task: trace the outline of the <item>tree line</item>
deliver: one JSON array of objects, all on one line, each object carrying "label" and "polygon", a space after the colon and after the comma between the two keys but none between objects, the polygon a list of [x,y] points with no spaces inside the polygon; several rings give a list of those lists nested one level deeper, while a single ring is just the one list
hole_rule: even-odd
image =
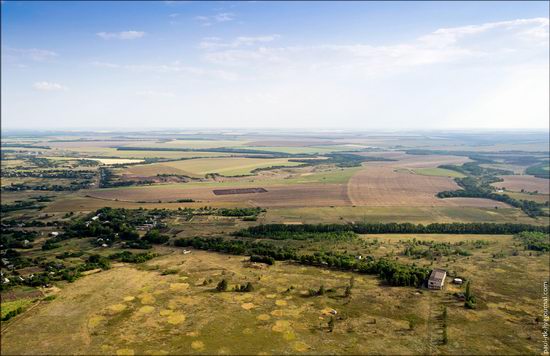
[{"label": "tree line", "polygon": [[257,242],[237,240],[226,240],[220,237],[212,238],[193,237],[175,240],[175,246],[186,247],[191,246],[198,249],[241,255],[254,255],[270,257],[276,260],[285,260],[305,265],[318,266],[358,272],[359,273],[376,275],[381,279],[394,286],[418,286],[424,282],[428,276],[430,270],[414,265],[409,265],[386,259],[375,260],[374,258],[358,259],[348,254],[328,252],[317,252],[313,254],[299,254],[295,249],[277,246],[263,242]]},{"label": "tree line", "polygon": [[543,226],[527,224],[507,223],[432,223],[427,225],[408,223],[355,223],[353,224],[305,224],[297,225],[275,224],[264,224],[250,227],[237,231],[235,235],[241,237],[253,237],[257,238],[261,237],[280,236],[295,234],[322,233],[341,233],[350,232],[360,234],[402,234],[406,233],[429,234],[435,233],[444,234],[515,234],[524,231],[530,231],[550,233],[550,226]]}]

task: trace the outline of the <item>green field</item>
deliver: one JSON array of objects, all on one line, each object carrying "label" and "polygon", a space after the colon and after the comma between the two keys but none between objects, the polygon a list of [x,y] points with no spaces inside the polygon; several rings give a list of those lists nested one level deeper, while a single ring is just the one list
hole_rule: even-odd
[{"label": "green field", "polygon": [[4,318],[9,312],[14,311],[20,308],[24,310],[29,307],[32,303],[32,301],[28,299],[20,299],[18,300],[2,302],[0,305],[0,310],[1,318]]},{"label": "green field", "polygon": [[248,146],[240,146],[230,147],[232,148],[249,149],[253,150],[266,151],[278,152],[292,154],[323,154],[341,151],[350,151],[357,150],[352,148],[343,146],[304,146],[300,147],[292,146]]},{"label": "green field", "polygon": [[126,174],[144,175],[169,174],[177,174],[193,176],[203,176],[210,173],[216,173],[227,176],[247,175],[252,173],[253,169],[266,168],[276,166],[286,166],[291,167],[303,164],[299,162],[291,162],[287,159],[281,158],[264,159],[258,158],[201,158],[189,160],[175,161],[145,165],[139,165],[131,167],[124,171]]},{"label": "green field", "polygon": [[408,172],[421,175],[432,176],[448,177],[457,178],[462,178],[466,176],[459,172],[452,170],[440,168],[432,167],[434,168],[425,168],[403,169],[398,169],[398,171],[403,172]]},{"label": "green field", "polygon": [[288,222],[311,223],[322,221],[327,223],[348,222],[410,222],[427,224],[433,222],[517,222],[547,224],[549,220],[542,218],[535,221],[516,209],[509,208],[501,209],[466,207],[358,207],[288,208],[270,208],[262,222],[269,223],[284,223]]}]

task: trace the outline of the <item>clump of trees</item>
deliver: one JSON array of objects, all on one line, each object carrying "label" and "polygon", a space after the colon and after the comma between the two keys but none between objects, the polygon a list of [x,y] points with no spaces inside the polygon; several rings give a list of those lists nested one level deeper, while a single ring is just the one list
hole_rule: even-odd
[{"label": "clump of trees", "polygon": [[524,211],[529,217],[545,216],[549,216],[542,208],[546,205],[529,200],[521,200],[515,199],[506,194],[495,193],[496,188],[490,185],[503,180],[496,175],[510,174],[510,171],[487,168],[479,166],[480,161],[475,162],[470,162],[466,163],[461,166],[447,165],[440,166],[440,168],[452,169],[468,175],[467,177],[461,178],[455,178],[455,182],[463,189],[457,190],[440,192],[436,195],[440,198],[467,197],[468,198],[483,198],[503,202]]},{"label": "clump of trees", "polygon": [[7,313],[6,314],[6,315],[1,318],[1,321],[5,321],[9,320],[14,317],[23,312],[23,308],[22,307],[18,307],[17,309],[12,310]]},{"label": "clump of trees", "polygon": [[0,234],[0,248],[4,249],[11,248],[15,248],[28,249],[33,247],[32,241],[38,236],[38,232],[34,231],[20,230],[15,230],[8,228],[2,228],[2,234]]},{"label": "clump of trees", "polygon": [[9,204],[1,204],[0,207],[0,213],[4,213],[21,210],[31,209],[35,210],[39,210],[43,208],[45,206],[37,204],[35,201],[27,200],[29,201],[20,201]]},{"label": "clump of trees", "polygon": [[443,256],[470,256],[471,253],[457,244],[448,243],[431,241],[421,241],[415,239],[406,242],[406,246],[402,254],[409,257],[419,258],[434,259]]},{"label": "clump of trees", "polygon": [[114,260],[121,262],[132,263],[142,263],[147,261],[157,256],[157,254],[153,253],[143,253],[133,254],[132,252],[128,251],[124,251],[120,252],[109,255],[109,259]]},{"label": "clump of trees", "polygon": [[158,229],[151,229],[144,235],[143,240],[144,240],[152,244],[163,244],[167,242],[168,242],[169,238],[167,235],[162,235]]},{"label": "clump of trees", "polygon": [[326,292],[324,285],[321,285],[318,290],[313,289],[309,289],[308,294],[310,296],[323,296]]},{"label": "clump of trees", "polygon": [[475,295],[471,292],[471,281],[467,281],[466,285],[465,298],[465,307],[469,309],[475,309],[476,307],[476,299]]},{"label": "clump of trees", "polygon": [[223,279],[217,284],[216,289],[219,292],[223,292],[227,290],[228,288],[228,283],[226,279]]},{"label": "clump of trees", "polygon": [[530,250],[546,252],[550,251],[550,235],[546,233],[524,231],[514,236],[515,239],[520,241],[524,246],[525,250]]},{"label": "clump of trees", "polygon": [[371,258],[359,260],[352,255],[333,252],[316,252],[312,254],[300,254],[294,249],[274,245],[263,241],[257,242],[233,239],[227,240],[220,237],[214,238],[193,237],[175,240],[174,245],[182,247],[191,246],[198,249],[215,251],[241,255],[253,255],[268,256],[276,260],[290,260],[300,264],[332,268],[337,268],[343,270],[355,271],[360,273],[378,275],[381,279],[394,286],[418,286],[427,278],[429,271],[425,268],[414,265],[403,264],[393,260],[383,259],[375,260]]},{"label": "clump of trees", "polygon": [[355,224],[305,224],[299,225],[269,224],[253,226],[237,231],[235,235],[241,237],[253,237],[257,238],[266,237],[272,238],[278,236],[287,236],[305,234],[327,234],[331,233],[338,234],[353,232],[359,234],[412,233],[425,234],[435,233],[446,234],[514,234],[523,231],[527,231],[550,232],[550,226],[545,226],[525,224],[504,223],[500,224],[494,223],[433,223],[428,225],[407,223],[357,223]]},{"label": "clump of trees", "polygon": [[275,263],[275,259],[273,257],[267,256],[253,255],[250,257],[250,261],[253,262],[266,263],[264,264],[272,265]]},{"label": "clump of trees", "polygon": [[262,209],[258,207],[251,207],[247,208],[223,208],[217,209],[216,213],[217,215],[235,217],[240,217],[255,216],[259,215],[262,211]]}]

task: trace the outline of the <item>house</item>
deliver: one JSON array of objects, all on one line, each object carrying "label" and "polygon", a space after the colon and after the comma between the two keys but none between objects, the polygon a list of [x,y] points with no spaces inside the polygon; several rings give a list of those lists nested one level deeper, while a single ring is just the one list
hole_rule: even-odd
[{"label": "house", "polygon": [[57,237],[59,234],[59,232],[53,231],[52,233],[51,231],[49,235],[53,237]]},{"label": "house", "polygon": [[445,270],[439,269],[433,269],[428,280],[428,288],[431,289],[442,289],[444,284],[447,272]]}]

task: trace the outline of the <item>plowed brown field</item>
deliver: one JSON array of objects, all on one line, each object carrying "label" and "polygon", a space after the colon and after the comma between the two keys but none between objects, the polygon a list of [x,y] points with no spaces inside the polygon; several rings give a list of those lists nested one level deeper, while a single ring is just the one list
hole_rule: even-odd
[{"label": "plowed brown field", "polygon": [[347,188],[345,184],[300,184],[294,185],[270,186],[267,192],[260,194],[241,195],[237,194],[223,195],[214,195],[212,187],[192,187],[188,188],[183,185],[160,186],[152,188],[146,187],[135,188],[103,189],[90,192],[90,196],[98,198],[123,201],[174,201],[178,199],[193,199],[202,203],[237,202],[247,205],[266,207],[306,207],[341,206],[352,205],[347,196]]},{"label": "plowed brown field", "polygon": [[398,161],[381,162],[377,162],[377,165],[382,165],[405,168],[430,168],[445,164],[453,164],[460,165],[471,160],[465,157],[446,155],[411,155],[401,152],[390,151],[388,152],[366,152],[354,153],[358,155],[370,157],[380,157],[397,160]]},{"label": "plowed brown field", "polygon": [[389,166],[369,165],[364,169],[360,171],[353,176],[348,183],[348,195],[352,205],[363,206],[464,206],[491,207],[495,206],[506,207],[506,205],[501,203],[484,199],[462,198],[440,199],[435,196],[438,192],[446,190],[455,190],[459,188],[453,180],[447,177],[425,176],[407,173],[396,172],[394,168]]},{"label": "plowed brown field", "polygon": [[521,189],[530,192],[537,191],[543,194],[550,194],[550,181],[549,179],[533,177],[534,176],[501,176],[505,180],[502,182],[494,183],[493,186],[500,188],[504,187],[508,190],[515,191],[521,191]]}]

